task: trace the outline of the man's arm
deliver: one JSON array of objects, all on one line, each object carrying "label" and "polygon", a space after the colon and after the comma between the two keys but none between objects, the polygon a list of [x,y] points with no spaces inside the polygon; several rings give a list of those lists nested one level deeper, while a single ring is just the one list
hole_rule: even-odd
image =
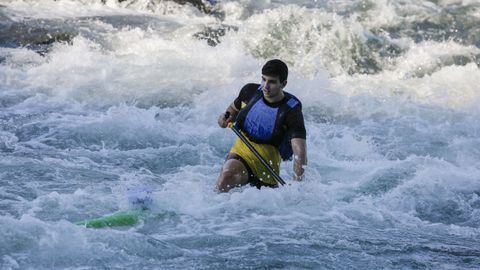
[{"label": "man's arm", "polygon": [[223,128],[226,128],[228,123],[231,122],[232,122],[236,119],[236,115],[237,115],[239,111],[236,107],[234,103],[232,102],[228,108],[225,111],[230,113],[230,115],[229,117],[225,119],[225,113],[223,113],[219,116],[218,121],[218,125]]},{"label": "man's arm", "polygon": [[304,166],[307,165],[307,156],[306,141],[305,139],[297,138],[293,138],[291,141],[293,152],[293,168],[295,175],[294,180],[301,181],[304,179]]}]

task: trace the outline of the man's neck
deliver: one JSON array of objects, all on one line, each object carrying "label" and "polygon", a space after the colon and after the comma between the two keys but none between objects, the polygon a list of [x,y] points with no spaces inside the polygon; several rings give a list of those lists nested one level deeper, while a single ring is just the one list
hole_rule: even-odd
[{"label": "man's neck", "polygon": [[280,93],[274,97],[265,97],[264,95],[265,100],[270,103],[274,103],[279,102],[284,99],[284,95],[285,97],[283,90]]}]

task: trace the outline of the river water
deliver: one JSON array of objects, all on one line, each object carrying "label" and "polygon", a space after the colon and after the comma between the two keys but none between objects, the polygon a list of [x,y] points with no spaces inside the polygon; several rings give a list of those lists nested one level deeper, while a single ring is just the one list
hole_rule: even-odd
[{"label": "river water", "polygon": [[[0,7],[0,269],[467,269],[480,269],[480,26],[480,3],[475,0],[375,0],[349,1],[263,0],[219,1],[205,13],[193,6],[153,0],[102,1],[98,0],[1,0]],[[241,188],[219,195],[213,189],[224,158],[235,138],[234,132],[217,127],[216,120],[247,82],[259,82],[262,64],[273,57],[287,61],[290,71],[287,89],[302,101],[306,125],[309,162],[304,183],[292,182],[292,162],[282,163],[281,175],[289,185],[278,189]],[[152,190],[150,211],[160,215],[131,227],[92,229],[74,224],[79,221],[131,209],[126,190],[143,185]]]}]

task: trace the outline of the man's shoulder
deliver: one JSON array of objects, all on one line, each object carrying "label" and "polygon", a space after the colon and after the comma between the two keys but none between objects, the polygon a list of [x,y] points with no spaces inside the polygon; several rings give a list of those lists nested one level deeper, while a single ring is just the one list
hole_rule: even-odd
[{"label": "man's shoulder", "polygon": [[257,92],[260,86],[259,84],[251,83],[247,83],[241,90],[239,96],[242,101],[246,102],[252,98]]},{"label": "man's shoulder", "polygon": [[284,91],[284,95],[288,98],[285,99],[288,106],[293,109],[293,108],[298,107],[301,109],[302,105],[300,100],[294,95],[286,91]]},{"label": "man's shoulder", "polygon": [[242,91],[254,92],[257,91],[260,86],[260,84],[252,83],[247,83],[247,84],[243,86]]}]

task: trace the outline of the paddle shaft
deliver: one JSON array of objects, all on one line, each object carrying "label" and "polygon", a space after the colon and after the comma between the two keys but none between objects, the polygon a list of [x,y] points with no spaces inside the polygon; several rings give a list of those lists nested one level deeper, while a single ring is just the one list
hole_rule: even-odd
[{"label": "paddle shaft", "polygon": [[[239,130],[233,124],[229,126],[235,133],[245,144],[254,154],[275,179],[278,182],[282,185],[285,185],[285,181],[281,178],[279,174],[276,173],[266,161],[251,144]],[[231,113],[227,111],[225,114],[225,119],[229,118],[230,114]]]}]

